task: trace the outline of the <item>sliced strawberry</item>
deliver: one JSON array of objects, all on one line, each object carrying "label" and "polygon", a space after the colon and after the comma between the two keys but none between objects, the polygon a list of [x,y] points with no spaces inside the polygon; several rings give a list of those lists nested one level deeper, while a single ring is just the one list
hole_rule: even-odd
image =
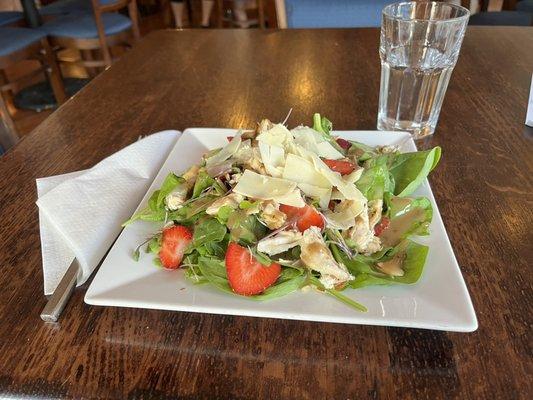
[{"label": "sliced strawberry", "polygon": [[336,141],[339,146],[345,150],[346,150],[350,149],[351,145],[351,144],[349,141],[342,138],[337,138]]},{"label": "sliced strawberry", "polygon": [[349,174],[354,171],[355,167],[355,164],[349,161],[342,160],[338,160],[322,159],[323,162],[332,170],[336,172],[338,172],[342,175],[346,175]]},{"label": "sliced strawberry", "polygon": [[300,208],[286,205],[280,205],[280,210],[287,215],[288,221],[295,221],[298,229],[303,232],[312,226],[316,226],[322,229],[324,226],[324,221],[322,217],[316,210],[313,206],[306,205]]},{"label": "sliced strawberry", "polygon": [[387,229],[390,223],[390,219],[386,217],[382,217],[381,221],[374,227],[374,232],[376,236],[380,236],[383,232],[383,231]]},{"label": "sliced strawberry", "polygon": [[269,266],[264,266],[255,259],[248,249],[239,245],[232,241],[228,246],[225,258],[225,264],[229,283],[234,292],[241,295],[249,296],[261,293],[273,284],[278,278],[281,272],[281,267],[278,263],[273,263]]},{"label": "sliced strawberry", "polygon": [[185,250],[192,240],[192,234],[190,230],[184,226],[176,225],[163,230],[161,248],[159,252],[159,257],[163,266],[168,269],[175,269],[180,266]]}]

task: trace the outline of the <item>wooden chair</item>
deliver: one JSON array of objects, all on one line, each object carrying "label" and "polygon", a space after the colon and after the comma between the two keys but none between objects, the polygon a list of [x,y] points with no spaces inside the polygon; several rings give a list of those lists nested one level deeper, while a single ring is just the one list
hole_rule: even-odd
[{"label": "wooden chair", "polygon": [[[8,108],[8,104],[12,101],[13,93],[37,75],[44,72],[48,77],[58,104],[62,104],[67,98],[55,56],[45,34],[39,30],[16,27],[0,27],[0,111],[5,127],[0,138],[0,144],[5,150],[19,141],[13,118]],[[8,82],[4,70],[26,59],[37,59],[41,64],[40,68],[12,82]]]},{"label": "wooden chair", "polygon": [[[224,15],[224,0],[217,0],[216,4],[217,12],[217,27],[222,29],[225,21],[227,21],[234,25],[236,21],[230,20],[225,20]],[[257,4],[258,14],[258,22],[260,29],[266,29],[265,14],[264,0],[256,0]]]},{"label": "wooden chair", "polygon": [[[92,75],[95,68],[109,67],[114,60],[111,53],[111,47],[116,46],[130,47],[132,33],[134,40],[140,39],[140,35],[136,0],[84,0],[90,2],[92,12],[76,11],[76,10],[59,15],[42,25],[41,29],[49,35],[52,44],[63,48],[74,48],[80,50],[83,60],[71,62],[81,64]],[[130,18],[116,12],[127,7]],[[97,53],[101,51],[101,58]]]},{"label": "wooden chair", "polygon": [[16,11],[0,11],[0,26],[18,26],[22,25],[24,21],[24,17],[22,12]]}]

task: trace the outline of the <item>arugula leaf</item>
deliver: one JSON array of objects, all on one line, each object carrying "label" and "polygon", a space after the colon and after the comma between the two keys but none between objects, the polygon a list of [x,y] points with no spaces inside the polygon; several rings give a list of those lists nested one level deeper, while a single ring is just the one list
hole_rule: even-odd
[{"label": "arugula leaf", "polygon": [[337,290],[333,289],[326,289],[322,284],[318,278],[310,275],[310,282],[320,290],[326,293],[331,295],[347,305],[359,311],[363,312],[367,312],[368,310],[366,307],[359,303],[344,295]]},{"label": "arugula leaf", "polygon": [[138,220],[158,222],[159,221],[164,221],[166,214],[166,210],[162,209],[154,211],[150,207],[146,207],[135,214],[128,220],[123,223],[122,226],[125,227]]},{"label": "arugula leaf", "polygon": [[[295,275],[289,278],[282,279],[283,272],[287,270],[298,271],[289,268],[282,271],[282,274],[276,283],[268,288],[262,293],[258,295],[251,296],[248,298],[255,300],[261,301],[268,300],[284,296],[297,290],[300,289],[306,280],[306,276],[302,273],[298,275]],[[291,274],[295,274],[292,271]]]},{"label": "arugula leaf", "polygon": [[230,231],[232,241],[238,241],[244,244],[254,244],[266,234],[266,227],[260,223],[255,215],[247,215],[243,210],[235,210],[230,216],[228,220],[227,225]]},{"label": "arugula leaf", "polygon": [[226,272],[224,261],[219,260],[211,258],[203,257],[199,257],[197,266],[202,277],[214,286],[219,289],[225,292],[229,293],[234,294],[228,282]]},{"label": "arugula leaf", "polygon": [[158,235],[154,236],[148,243],[146,249],[146,253],[151,253],[158,254],[161,248],[162,235]]},{"label": "arugula leaf", "polygon": [[216,182],[213,178],[208,175],[205,168],[200,168],[198,175],[196,179],[195,184],[193,189],[193,193],[191,198],[196,198],[206,189],[211,186],[215,184]]},{"label": "arugula leaf", "polygon": [[216,217],[219,222],[223,224],[227,224],[229,217],[234,210],[233,208],[227,205],[223,205],[218,211]]},{"label": "arugula leaf", "polygon": [[355,141],[350,140],[351,146],[347,153],[350,155],[354,155],[357,159],[358,163],[362,163],[370,159],[376,155],[375,149],[372,147],[362,143]]},{"label": "arugula leaf", "polygon": [[226,227],[219,222],[214,218],[209,218],[197,224],[194,231],[193,238],[191,245],[193,248],[201,246],[207,243],[214,242],[219,242],[223,240],[225,236],[227,231]]},{"label": "arugula leaf", "polygon": [[[159,190],[153,193],[155,194],[157,192],[158,194],[156,198],[156,204],[157,209],[158,209],[164,206],[164,201],[167,195],[174,191],[179,185],[185,185],[186,183],[185,179],[176,175],[173,173],[169,173],[163,182]],[[186,187],[183,189],[186,190]]]},{"label": "arugula leaf", "polygon": [[394,154],[392,160],[390,167],[390,171],[393,176],[396,183],[394,194],[398,196],[407,196],[417,189],[423,181],[436,166],[441,156],[441,148],[438,146],[430,150],[417,152]]}]

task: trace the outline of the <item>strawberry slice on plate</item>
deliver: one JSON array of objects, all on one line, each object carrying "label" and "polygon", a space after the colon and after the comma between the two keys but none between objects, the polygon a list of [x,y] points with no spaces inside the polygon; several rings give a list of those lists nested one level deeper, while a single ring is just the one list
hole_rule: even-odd
[{"label": "strawberry slice on plate", "polygon": [[163,266],[168,269],[176,269],[180,266],[185,250],[192,240],[192,233],[187,227],[176,225],[171,227],[164,229],[162,235],[162,241],[161,248],[159,252],[159,257]]},{"label": "strawberry slice on plate", "polygon": [[299,231],[303,232],[312,226],[318,226],[321,230],[324,226],[324,221],[321,215],[317,212],[315,208],[309,205],[299,208],[291,206],[285,205],[280,205],[280,211],[287,215],[288,221],[295,221],[297,227]]},{"label": "strawberry slice on plate", "polygon": [[342,175],[346,175],[349,174],[354,171],[355,167],[355,164],[349,161],[343,160],[338,160],[322,159],[323,162],[333,171],[338,172]]},{"label": "strawberry slice on plate", "polygon": [[229,243],[225,258],[225,263],[228,280],[231,287],[234,292],[241,295],[247,296],[259,294],[272,285],[278,278],[281,272],[281,267],[278,263],[273,263],[269,266],[263,265],[255,259],[248,249],[234,242]]}]

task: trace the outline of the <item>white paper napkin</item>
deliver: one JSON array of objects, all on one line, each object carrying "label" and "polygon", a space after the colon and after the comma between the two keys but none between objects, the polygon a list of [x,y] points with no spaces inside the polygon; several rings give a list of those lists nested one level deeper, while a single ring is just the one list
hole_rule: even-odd
[{"label": "white paper napkin", "polygon": [[103,257],[121,230],[121,224],[131,216],[180,135],[179,131],[164,131],[149,136],[134,143],[100,162],[91,169],[67,174],[37,179],[38,200],[45,295],[53,293],[72,261],[77,258],[81,267],[77,282],[79,286],[86,281]]}]

